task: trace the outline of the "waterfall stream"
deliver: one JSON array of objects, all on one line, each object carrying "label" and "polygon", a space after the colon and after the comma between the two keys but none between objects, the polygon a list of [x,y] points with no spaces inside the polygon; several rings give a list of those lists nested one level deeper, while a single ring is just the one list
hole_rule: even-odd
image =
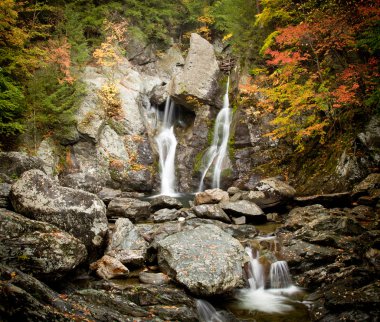
[{"label": "waterfall stream", "polygon": [[229,88],[229,77],[228,79],[225,94],[223,98],[223,107],[218,114],[215,122],[213,138],[212,144],[206,152],[202,160],[203,170],[201,178],[199,187],[198,191],[203,191],[204,185],[204,180],[208,172],[213,165],[213,169],[212,186],[214,188],[220,188],[221,173],[223,168],[223,161],[224,161],[228,151],[228,143],[230,131],[231,117],[232,113],[229,107],[229,98],[228,94]]},{"label": "waterfall stream", "polygon": [[160,174],[161,183],[160,188],[160,195],[176,196],[175,186],[176,184],[175,169],[175,156],[176,152],[177,140],[174,133],[174,102],[168,97],[165,104],[164,116],[160,131],[155,140],[157,144],[159,156]]}]

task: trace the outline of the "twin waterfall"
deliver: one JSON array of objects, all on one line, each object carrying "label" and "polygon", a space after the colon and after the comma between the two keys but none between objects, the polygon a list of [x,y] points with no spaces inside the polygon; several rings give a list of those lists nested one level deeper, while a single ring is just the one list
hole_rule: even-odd
[{"label": "twin waterfall", "polygon": [[170,100],[170,97],[168,97],[165,104],[164,116],[160,132],[155,139],[157,144],[159,156],[160,170],[161,185],[160,194],[165,195],[172,196],[176,195],[175,188],[176,184],[175,171],[175,156],[176,152],[177,140],[174,133],[174,102]]},{"label": "twin waterfall", "polygon": [[[163,120],[160,130],[155,139],[158,148],[160,169],[160,175],[161,183],[160,194],[163,195],[173,196],[177,195],[176,190],[175,163],[175,158],[177,142],[174,132],[174,125],[175,105],[169,96],[166,101]],[[226,90],[223,100],[223,107],[218,114],[215,122],[213,140],[211,145],[206,152],[202,160],[203,170],[199,187],[199,191],[202,191],[204,187],[204,180],[209,170],[213,165],[212,188],[220,188],[221,173],[223,168],[223,163],[228,151],[228,144],[232,114],[229,105],[229,99],[228,95],[229,85],[229,80],[228,78]]]}]

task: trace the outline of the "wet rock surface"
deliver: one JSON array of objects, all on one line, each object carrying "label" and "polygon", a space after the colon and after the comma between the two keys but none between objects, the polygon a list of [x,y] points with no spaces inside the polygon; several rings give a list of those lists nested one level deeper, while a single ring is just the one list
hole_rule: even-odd
[{"label": "wet rock surface", "polygon": [[227,214],[231,216],[236,217],[246,216],[248,220],[255,224],[259,224],[266,223],[267,219],[264,213],[261,208],[256,205],[255,203],[244,200],[240,200],[238,201],[221,203],[221,207]]},{"label": "wet rock surface", "polygon": [[[379,298],[378,293],[379,283],[379,230],[372,229],[379,220],[379,209],[368,207],[364,209],[333,208],[331,209],[325,208],[321,205],[313,205],[294,209],[290,212],[284,225],[277,234],[280,238],[283,246],[282,253],[292,272],[297,276],[296,280],[299,285],[307,288],[310,292],[308,299],[312,301],[311,316],[314,321],[336,321],[345,320],[354,321],[359,320],[372,322],[379,313],[378,304]],[[373,214],[365,220],[357,214]],[[362,222],[373,221],[372,225],[362,225]]]}]

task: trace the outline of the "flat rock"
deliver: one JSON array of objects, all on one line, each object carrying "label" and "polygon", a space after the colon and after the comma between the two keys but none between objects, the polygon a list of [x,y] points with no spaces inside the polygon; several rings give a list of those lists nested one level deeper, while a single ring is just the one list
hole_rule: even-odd
[{"label": "flat rock", "polygon": [[150,201],[151,206],[154,211],[166,208],[169,209],[179,209],[183,207],[183,205],[180,201],[173,197],[161,195],[154,198]]},{"label": "flat rock", "polygon": [[102,248],[105,236],[108,230],[108,225],[106,215],[106,208],[103,202],[94,194],[80,190],[77,190],[60,186],[40,170],[30,170],[24,173],[19,180],[12,185],[10,197],[14,209],[19,213],[29,218],[50,223],[71,234],[83,242],[87,248],[89,255],[95,253]]},{"label": "flat rock", "polygon": [[109,187],[103,187],[97,194],[100,199],[107,205],[108,205],[110,201],[121,196],[122,193],[121,190],[108,188]]},{"label": "flat rock", "polygon": [[0,261],[5,264],[18,268],[41,279],[50,281],[60,279],[66,274],[74,269],[87,258],[87,254],[86,247],[76,238],[53,225],[44,222],[32,220],[10,211],[4,209],[0,209]]},{"label": "flat rock", "polygon": [[244,200],[241,200],[233,202],[221,203],[221,207],[229,216],[235,217],[246,216],[248,220],[257,224],[266,222],[266,217],[264,213],[261,208],[254,203]]},{"label": "flat rock", "polygon": [[148,218],[151,213],[150,204],[149,202],[143,201],[137,199],[131,198],[115,198],[109,203],[107,211],[107,217],[124,217],[129,219],[134,222],[142,221]]},{"label": "flat rock", "polygon": [[120,277],[126,277],[129,273],[129,272],[128,268],[123,265],[120,261],[110,256],[106,255],[105,254],[102,258],[95,262],[90,265],[90,269],[96,271],[96,274],[100,277],[107,280],[110,279]]},{"label": "flat rock", "polygon": [[351,204],[351,194],[348,192],[343,192],[341,193],[325,194],[302,197],[298,197],[294,198],[295,203],[299,206],[306,206],[316,204],[320,204],[325,207],[329,208],[340,207],[349,207]]},{"label": "flat rock", "polygon": [[242,266],[244,254],[244,249],[238,241],[229,235],[225,233],[219,228],[213,225],[206,224],[191,230],[177,233],[158,241],[158,260],[161,270],[185,286],[193,293],[199,295],[210,295],[221,294],[231,290],[241,284],[242,278]]},{"label": "flat rock", "polygon": [[206,204],[216,204],[222,202],[226,202],[229,200],[229,196],[227,192],[217,188],[213,189],[209,189],[204,191],[205,192],[200,192],[196,193],[194,203],[197,207],[197,205]]},{"label": "flat rock", "polygon": [[230,224],[231,220],[221,207],[220,205],[216,204],[201,204],[203,205],[198,205],[193,207],[192,209],[198,218],[203,218],[219,220]]},{"label": "flat rock", "polygon": [[170,282],[170,278],[165,274],[161,273],[143,272],[141,272],[139,275],[139,280],[143,283],[147,284],[160,285],[167,284]]}]

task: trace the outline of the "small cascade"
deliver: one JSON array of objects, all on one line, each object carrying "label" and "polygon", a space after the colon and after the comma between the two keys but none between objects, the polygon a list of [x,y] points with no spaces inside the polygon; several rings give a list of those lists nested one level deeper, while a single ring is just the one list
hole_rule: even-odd
[{"label": "small cascade", "polygon": [[271,288],[277,288],[275,289],[283,288],[287,288],[291,286],[292,286],[292,282],[291,277],[288,266],[286,261],[278,261],[273,263],[272,264],[270,270],[270,282]]},{"label": "small cascade", "polygon": [[203,170],[201,178],[199,187],[198,191],[203,191],[204,185],[204,180],[209,170],[213,166],[212,188],[220,188],[220,184],[221,174],[223,167],[223,161],[224,161],[228,151],[228,143],[230,131],[231,118],[232,114],[231,110],[229,107],[229,98],[228,94],[229,88],[229,77],[228,79],[225,94],[223,100],[223,107],[218,114],[215,122],[213,140],[211,145],[205,154],[202,160]]},{"label": "small cascade", "polygon": [[160,194],[165,195],[172,196],[176,195],[175,188],[176,183],[175,172],[175,156],[176,152],[177,140],[174,133],[174,102],[170,100],[170,97],[168,97],[165,104],[164,116],[161,128],[159,133],[156,137],[155,140],[157,144],[159,156],[160,172],[161,185]]},{"label": "small cascade", "polygon": [[269,276],[270,288],[266,288],[268,277],[265,273],[265,267],[260,262],[260,255],[258,251],[247,247],[245,250],[250,259],[249,265],[247,272],[248,281],[250,288],[242,290],[240,294],[241,308],[249,310],[254,310],[269,313],[277,313],[282,314],[293,310],[293,306],[289,304],[293,301],[284,295],[291,295],[300,292],[300,289],[292,284],[291,278],[287,263],[284,261],[277,261],[271,264]]},{"label": "small cascade", "polygon": [[196,302],[197,311],[201,322],[227,322],[226,318],[220,313],[216,311],[216,309],[208,302],[207,301],[198,299]]}]

